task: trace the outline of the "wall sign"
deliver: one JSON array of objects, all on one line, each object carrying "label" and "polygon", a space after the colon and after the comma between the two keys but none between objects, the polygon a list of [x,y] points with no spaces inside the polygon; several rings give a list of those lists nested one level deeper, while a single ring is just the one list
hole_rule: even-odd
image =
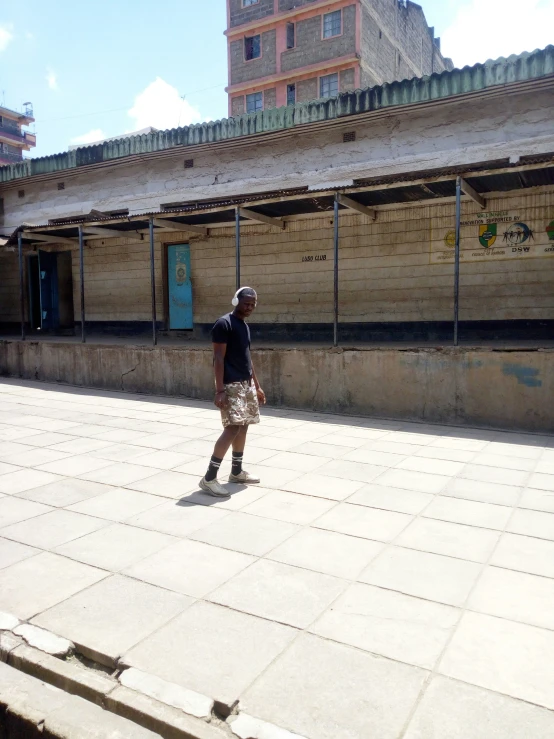
[{"label": "wall sign", "polygon": [[302,262],[327,261],[327,256],[326,254],[322,254],[320,255],[308,255],[302,256]]},{"label": "wall sign", "polygon": [[[481,213],[461,221],[460,246],[460,261],[489,261],[528,258],[542,258],[554,256],[554,221],[550,218],[528,218],[515,211],[494,211]],[[453,262],[455,257],[456,232],[450,219],[434,218],[431,223],[430,262],[434,264]]]}]

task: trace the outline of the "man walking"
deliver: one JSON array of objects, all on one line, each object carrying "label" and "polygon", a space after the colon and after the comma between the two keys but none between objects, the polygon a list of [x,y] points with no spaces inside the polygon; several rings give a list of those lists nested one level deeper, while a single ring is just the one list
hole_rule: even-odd
[{"label": "man walking", "polygon": [[217,442],[206,474],[199,484],[202,490],[215,497],[229,497],[229,493],[216,479],[222,460],[232,444],[232,469],[228,481],[246,484],[260,483],[259,478],[252,476],[242,468],[243,454],[249,425],[259,423],[259,403],[266,404],[265,395],[258,382],[252,364],[250,352],[250,331],[246,321],[257,306],[257,294],[251,287],[243,287],[237,291],[232,301],[234,308],[233,312],[223,316],[213,325],[212,334],[216,393],[214,403],[220,409],[224,430]]}]

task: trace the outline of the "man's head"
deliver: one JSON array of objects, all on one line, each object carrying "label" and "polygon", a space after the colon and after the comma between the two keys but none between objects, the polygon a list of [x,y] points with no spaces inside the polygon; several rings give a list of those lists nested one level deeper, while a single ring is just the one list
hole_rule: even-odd
[{"label": "man's head", "polygon": [[250,316],[256,307],[257,301],[257,296],[256,291],[249,287],[243,287],[238,290],[233,298],[232,303],[235,307],[234,314],[241,318],[246,318]]}]

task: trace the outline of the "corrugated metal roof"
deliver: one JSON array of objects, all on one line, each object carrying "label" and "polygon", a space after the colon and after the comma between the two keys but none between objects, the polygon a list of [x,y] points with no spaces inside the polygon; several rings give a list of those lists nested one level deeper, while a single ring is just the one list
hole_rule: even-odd
[{"label": "corrugated metal roof", "polygon": [[0,183],[35,175],[46,174],[127,157],[167,150],[178,147],[195,146],[295,128],[304,125],[332,120],[393,107],[423,103],[481,91],[489,88],[537,79],[554,74],[554,46],[550,45],[544,49],[489,61],[485,63],[432,75],[339,94],[336,98],[308,102],[210,122],[124,138],[45,157],[31,159],[15,164],[0,167]]}]

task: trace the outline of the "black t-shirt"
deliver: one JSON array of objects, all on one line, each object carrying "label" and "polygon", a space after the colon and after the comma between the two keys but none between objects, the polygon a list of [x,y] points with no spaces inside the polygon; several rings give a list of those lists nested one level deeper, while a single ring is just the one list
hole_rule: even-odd
[{"label": "black t-shirt", "polygon": [[212,328],[212,343],[228,344],[224,360],[224,384],[248,380],[252,377],[252,367],[250,351],[250,333],[248,325],[241,319],[236,317],[232,312],[218,319]]}]

